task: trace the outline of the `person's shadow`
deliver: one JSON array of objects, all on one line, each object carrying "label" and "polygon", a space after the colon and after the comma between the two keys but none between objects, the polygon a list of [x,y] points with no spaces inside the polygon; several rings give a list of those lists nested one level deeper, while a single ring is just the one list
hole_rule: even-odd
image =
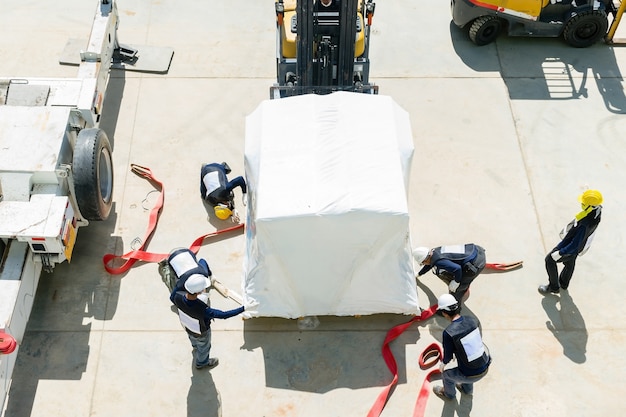
[{"label": "person's shadow", "polygon": [[[549,295],[543,298],[542,305],[550,320],[546,322],[546,326],[552,333],[563,347],[564,355],[576,363],[580,364],[586,362],[586,346],[588,338],[588,334],[583,317],[573,301],[567,290],[560,290],[560,296]],[[556,307],[558,302],[560,305],[560,309]]]},{"label": "person's shadow", "polygon": [[455,415],[458,417],[470,417],[470,413],[472,408],[473,400],[473,396],[469,396],[461,393],[457,393],[457,397],[452,401],[445,401],[442,410],[441,417],[455,417]]},{"label": "person's shadow", "polygon": [[193,374],[191,378],[191,383],[187,398],[187,417],[222,417],[221,402],[221,396],[217,390],[211,374],[208,370],[199,370],[193,369]]}]

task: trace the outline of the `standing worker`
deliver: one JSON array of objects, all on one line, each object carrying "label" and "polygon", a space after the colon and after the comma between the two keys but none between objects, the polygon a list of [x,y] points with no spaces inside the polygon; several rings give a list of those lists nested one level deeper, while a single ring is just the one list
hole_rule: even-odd
[{"label": "standing worker", "polygon": [[[538,291],[542,294],[558,294],[562,288],[566,290],[569,286],[574,270],[577,257],[584,254],[589,248],[601,219],[603,196],[598,190],[587,190],[578,197],[582,209],[560,234],[561,240],[556,247],[549,252],[545,259],[546,270],[549,278],[549,284],[539,286]],[[563,270],[558,275],[557,263],[563,263]]]},{"label": "standing worker", "polygon": [[482,272],[486,264],[485,250],[481,246],[471,243],[463,245],[452,245],[442,246],[431,249],[424,247],[417,247],[413,252],[414,259],[418,264],[423,266],[417,276],[421,276],[433,268],[433,272],[448,285],[449,291],[455,297],[458,302],[461,302],[466,294],[472,281]]},{"label": "standing worker", "polygon": [[247,203],[246,195],[247,191],[246,182],[242,176],[238,176],[229,182],[227,176],[232,171],[225,161],[220,164],[216,163],[204,164],[201,169],[201,184],[200,189],[202,198],[210,204],[214,209],[215,214],[220,220],[225,220],[233,216],[233,221],[239,221],[238,215],[235,209],[233,188],[240,187],[242,191],[242,203],[245,207]]},{"label": "standing worker", "polygon": [[[454,399],[456,395],[456,388],[466,395],[473,395],[473,384],[483,378],[487,373],[491,362],[491,358],[486,347],[483,342],[477,321],[472,317],[460,315],[460,303],[450,294],[444,294],[439,297],[438,302],[437,312],[451,322],[444,330],[442,335],[443,357],[440,366],[442,377],[443,386],[433,386],[433,392],[439,397],[448,400]],[[454,355],[456,359],[457,367],[445,370],[445,365],[451,361]]]},{"label": "standing worker", "polygon": [[209,279],[199,274],[194,274],[187,279],[184,285],[185,292],[180,292],[175,288],[170,295],[170,299],[174,305],[178,308],[179,318],[188,335],[188,337],[195,351],[195,369],[212,368],[218,365],[218,358],[210,358],[209,354],[211,347],[211,332],[210,323],[214,318],[225,319],[235,316],[241,313],[245,310],[244,306],[228,311],[223,311],[212,308],[205,302],[206,298],[198,298],[201,293],[212,284]]}]

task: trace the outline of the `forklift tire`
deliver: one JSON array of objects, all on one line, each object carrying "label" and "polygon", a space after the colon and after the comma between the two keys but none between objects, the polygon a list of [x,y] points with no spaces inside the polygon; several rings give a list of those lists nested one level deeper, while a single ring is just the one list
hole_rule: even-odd
[{"label": "forklift tire", "polygon": [[606,13],[601,10],[593,10],[578,14],[570,19],[565,26],[563,33],[564,40],[573,47],[581,48],[591,46],[603,38],[607,32],[608,28],[608,21]]},{"label": "forklift tire", "polygon": [[469,37],[477,46],[484,46],[494,41],[500,33],[502,22],[498,17],[490,15],[482,16],[473,21],[469,30]]},{"label": "forklift tire", "polygon": [[78,135],[75,146],[73,158],[73,173],[76,198],[82,216],[90,221],[101,221],[107,219],[112,208],[113,176],[112,155],[110,143],[106,134],[103,130],[95,128],[82,129]]}]

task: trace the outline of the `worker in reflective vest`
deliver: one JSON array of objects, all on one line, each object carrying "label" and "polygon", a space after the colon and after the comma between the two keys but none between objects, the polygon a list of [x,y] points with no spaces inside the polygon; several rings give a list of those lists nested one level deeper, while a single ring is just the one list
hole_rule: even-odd
[{"label": "worker in reflective vest", "polygon": [[215,163],[204,164],[201,169],[201,180],[200,189],[202,198],[210,204],[214,209],[216,217],[224,221],[234,215],[233,221],[239,221],[235,208],[233,191],[235,187],[240,187],[242,191],[242,203],[245,207],[247,203],[247,188],[246,183],[243,177],[239,176],[229,181],[227,176],[232,171],[226,162],[222,162],[221,164]]},{"label": "worker in reflective vest", "polygon": [[[438,298],[437,313],[451,322],[442,333],[443,357],[440,366],[442,377],[443,386],[433,386],[433,392],[438,396],[446,400],[454,400],[457,388],[464,394],[473,395],[473,384],[483,378],[487,373],[491,362],[491,358],[487,349],[483,342],[478,323],[473,317],[460,315],[461,304],[450,294],[443,294]],[[458,366],[446,370],[446,365],[450,363],[454,356]]]},{"label": "worker in reflective vest", "polygon": [[184,285],[187,279],[194,274],[198,274],[210,279],[212,278],[212,272],[206,260],[202,258],[198,260],[195,253],[189,249],[185,248],[180,248],[171,251],[167,259],[169,264],[176,276],[176,281],[175,288],[179,291],[184,290]]},{"label": "worker in reflective vest", "polygon": [[[584,255],[589,248],[601,219],[603,196],[598,190],[587,190],[578,197],[582,210],[575,217],[560,233],[561,240],[557,245],[545,258],[545,265],[549,280],[549,284],[539,286],[538,291],[542,294],[558,294],[561,289],[567,290],[574,271],[577,257]],[[560,274],[558,272],[557,263],[563,264],[563,268]]]},{"label": "worker in reflective vest", "polygon": [[418,274],[420,277],[433,268],[434,273],[448,285],[450,294],[454,295],[458,302],[462,302],[472,282],[483,270],[486,264],[485,250],[481,246],[470,243],[462,245],[452,245],[442,246],[431,249],[424,247],[417,247],[413,252],[414,259],[422,267]]},{"label": "worker in reflective vest", "polygon": [[211,284],[210,279],[198,274],[194,274],[187,279],[184,285],[185,293],[174,289],[170,296],[170,300],[178,309],[179,318],[182,325],[185,329],[192,346],[195,350],[195,369],[210,368],[217,366],[219,362],[218,358],[210,358],[211,340],[211,332],[210,323],[214,318],[225,319],[235,316],[241,313],[245,310],[244,306],[232,310],[226,311],[211,308],[200,296]]}]

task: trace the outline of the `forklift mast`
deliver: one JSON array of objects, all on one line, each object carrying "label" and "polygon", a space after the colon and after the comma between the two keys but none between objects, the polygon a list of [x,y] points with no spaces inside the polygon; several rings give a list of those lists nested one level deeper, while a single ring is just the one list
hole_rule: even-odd
[{"label": "forklift mast", "polygon": [[[277,24],[277,84],[271,88],[271,98],[313,93],[326,94],[335,91],[350,91],[377,94],[379,87],[369,84],[369,48],[370,28],[375,6],[372,0],[332,0],[332,4],[327,8],[318,3],[323,0],[297,0],[295,7],[290,10],[284,0],[276,0]],[[285,56],[284,50],[287,34],[295,34],[295,57]],[[356,49],[360,39],[360,50]]]}]

